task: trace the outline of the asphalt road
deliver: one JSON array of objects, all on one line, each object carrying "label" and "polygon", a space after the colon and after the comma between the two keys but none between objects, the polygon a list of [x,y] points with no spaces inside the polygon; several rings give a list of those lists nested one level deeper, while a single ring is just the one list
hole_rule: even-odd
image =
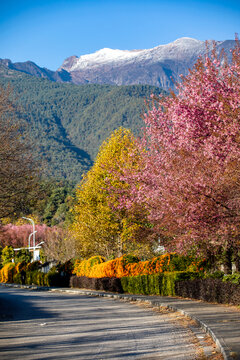
[{"label": "asphalt road", "polygon": [[200,358],[199,348],[196,344],[196,338],[189,328],[171,320],[169,314],[154,313],[151,309],[117,300],[62,293],[41,292],[35,291],[0,287],[0,359],[14,360],[19,359],[81,359],[85,360],[118,359],[134,359],[138,360],[173,359],[184,360]]}]

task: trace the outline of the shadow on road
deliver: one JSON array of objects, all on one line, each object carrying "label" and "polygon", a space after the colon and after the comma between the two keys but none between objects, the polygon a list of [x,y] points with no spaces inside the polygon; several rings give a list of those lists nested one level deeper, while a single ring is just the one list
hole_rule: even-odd
[{"label": "shadow on road", "polygon": [[[31,294],[31,299],[29,299],[26,293],[19,291],[17,297],[16,294],[11,294],[11,291],[3,289],[0,286],[0,321],[12,321],[10,320],[19,321],[29,319],[36,319],[56,317],[56,314],[48,312],[47,311],[33,305],[35,296]],[[37,294],[36,299],[37,301]]]}]

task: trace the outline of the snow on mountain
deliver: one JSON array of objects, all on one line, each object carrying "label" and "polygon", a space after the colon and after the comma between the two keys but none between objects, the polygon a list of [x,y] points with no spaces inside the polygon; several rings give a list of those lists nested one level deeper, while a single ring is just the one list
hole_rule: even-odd
[{"label": "snow on mountain", "polygon": [[[160,45],[150,49],[136,50],[123,50],[106,48],[96,51],[95,53],[83,55],[79,57],[75,55],[65,59],[62,65],[57,71],[53,72],[47,69],[38,67],[37,65],[31,62],[19,63],[12,63],[7,59],[0,59],[0,65],[36,76],[48,78],[53,81],[70,82],[77,84],[93,83],[102,84],[122,85],[145,84],[161,87],[166,90],[170,88],[174,88],[174,82],[180,80],[180,74],[186,75],[193,66],[199,56],[206,54],[206,46],[205,41],[198,40],[187,37],[183,37],[165,45]],[[235,41],[232,40],[216,41],[216,50],[218,54],[224,49],[231,62],[231,55],[230,51],[235,45]],[[208,41],[210,51],[213,45],[213,40]]]},{"label": "snow on mountain", "polygon": [[84,55],[78,58],[72,65],[70,69],[68,67],[68,71],[75,71],[81,69],[83,69],[89,67],[93,67],[97,66],[114,62],[119,63],[119,62],[128,61],[137,57],[137,55],[142,50],[134,51],[123,50],[104,48],[92,54]]},{"label": "snow on mountain", "polygon": [[[187,37],[183,37],[165,45],[160,45],[150,49],[138,50],[123,50],[106,48],[99,50],[94,53],[80,56],[81,57],[74,56],[67,58],[57,72],[64,71],[70,74],[71,80],[74,84],[92,83],[125,85],[140,84],[147,84],[161,87],[167,90],[174,87],[174,81],[180,80],[180,74],[186,75],[188,71],[194,64],[199,56],[205,54],[206,50],[206,46],[205,41],[198,40]],[[219,53],[223,47],[229,53],[230,48],[234,47],[234,41],[216,42],[216,49]],[[210,50],[213,46],[213,40],[208,41]]]},{"label": "snow on mountain", "polygon": [[90,68],[111,64],[129,63],[138,62],[154,62],[164,60],[174,60],[177,58],[183,58],[187,56],[191,56],[197,52],[201,53],[205,47],[205,42],[185,37],[176,40],[170,44],[164,45],[160,45],[151,49],[139,50],[123,50],[106,48],[99,50],[94,53],[80,56],[81,57],[71,57],[65,60],[63,64],[60,68],[70,72]]}]

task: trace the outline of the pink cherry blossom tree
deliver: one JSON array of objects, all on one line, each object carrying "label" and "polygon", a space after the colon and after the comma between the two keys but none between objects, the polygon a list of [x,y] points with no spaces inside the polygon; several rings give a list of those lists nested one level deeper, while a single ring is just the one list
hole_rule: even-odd
[{"label": "pink cherry blossom tree", "polygon": [[[76,250],[75,241],[68,230],[57,226],[50,227],[45,224],[36,224],[35,228],[37,232],[36,233],[36,245],[41,242],[44,242],[42,249],[43,249],[43,254],[47,260],[56,260],[60,262],[64,262],[72,258],[76,255]],[[33,230],[31,224],[16,225],[11,223],[0,227],[0,245],[3,249],[7,246],[12,246],[13,248],[17,248],[28,247],[28,239]],[[32,247],[32,241],[31,244]]]},{"label": "pink cherry blossom tree", "polygon": [[181,83],[177,84],[177,94],[159,98],[153,97],[151,107],[144,117],[146,128],[145,138],[138,145],[142,148],[143,164],[140,172],[125,170],[125,179],[131,186],[131,194],[122,198],[124,206],[130,207],[137,203],[142,204],[148,209],[149,219],[169,250],[176,250],[182,253],[192,251],[199,254],[209,255],[226,252],[229,256],[234,249],[235,254],[239,251],[240,239],[240,167],[239,163],[240,153],[240,49],[238,39],[232,54],[232,61],[229,65],[223,53],[219,58],[214,49],[208,56],[199,59],[187,76],[182,78]]},{"label": "pink cherry blossom tree", "polygon": [[[2,247],[9,246],[11,246],[15,248],[22,247],[27,247],[28,245],[28,240],[29,236],[32,232],[32,225],[30,224],[16,225],[11,223],[0,227],[0,243]],[[36,235],[36,244],[42,241],[45,241],[46,239],[47,230],[52,228],[49,228],[46,224],[41,225],[37,224],[35,228],[37,232]],[[31,245],[32,247],[32,242]]]}]

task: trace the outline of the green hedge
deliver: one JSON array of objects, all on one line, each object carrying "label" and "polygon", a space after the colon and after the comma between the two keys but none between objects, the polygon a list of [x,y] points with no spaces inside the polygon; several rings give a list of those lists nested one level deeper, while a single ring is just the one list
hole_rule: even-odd
[{"label": "green hedge", "polygon": [[[166,272],[156,275],[141,275],[134,277],[125,277],[121,278],[121,284],[124,292],[127,293],[149,295],[174,296],[179,296],[185,298],[190,298],[203,300],[205,301],[229,304],[240,305],[240,291],[239,276],[235,274],[231,276],[223,281],[220,279],[208,278],[204,278],[203,274],[196,272]],[[238,283],[231,283],[232,278]]]},{"label": "green hedge", "polygon": [[201,277],[201,274],[198,272],[166,272],[161,274],[151,275],[140,275],[133,277],[125,277],[121,278],[121,284],[124,292],[128,293],[137,294],[151,295],[172,296],[176,295],[175,289],[175,285],[177,281],[182,281]]},{"label": "green hedge", "polygon": [[24,282],[20,273],[15,274],[13,278],[13,282],[19,284],[33,285],[44,286],[68,287],[69,287],[69,282],[70,276],[63,276],[57,272],[49,271],[51,272],[46,273],[46,274],[40,271],[36,270],[32,271],[27,271],[25,276],[25,280]]},{"label": "green hedge", "polygon": [[[97,290],[102,290],[123,293],[150,295],[173,296],[178,296],[190,298],[199,299],[206,301],[231,304],[240,305],[240,287],[238,275],[230,276],[224,281],[218,278],[204,278],[203,274],[196,272],[183,272],[167,272],[154,275],[141,275],[133,277],[113,278],[92,278],[72,276],[70,282],[70,287],[87,288]],[[63,276],[54,270],[46,274],[35,270],[26,272],[25,284],[35,284],[41,286],[54,286],[69,287],[69,276]],[[22,284],[22,278],[20,273],[16,273],[13,278],[14,283]],[[233,277],[238,282],[234,284],[230,281]]]},{"label": "green hedge", "polygon": [[223,281],[217,278],[206,278],[202,279],[197,279],[178,281],[176,282],[175,287],[176,295],[181,297],[188,298],[197,299],[209,302],[214,302],[223,304],[227,304],[240,305],[240,287],[239,283],[235,284],[230,281]]}]

